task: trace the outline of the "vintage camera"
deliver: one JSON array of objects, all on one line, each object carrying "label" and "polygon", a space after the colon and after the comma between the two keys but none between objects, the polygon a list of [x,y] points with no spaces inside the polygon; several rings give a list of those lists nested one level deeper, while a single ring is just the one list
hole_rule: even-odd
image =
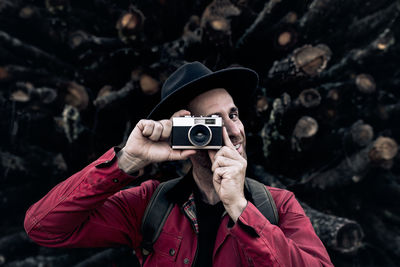
[{"label": "vintage camera", "polygon": [[192,116],[176,117],[172,119],[172,130],[171,145],[173,149],[217,149],[221,148],[223,144],[222,135],[222,117],[215,115],[208,117],[194,117]]}]

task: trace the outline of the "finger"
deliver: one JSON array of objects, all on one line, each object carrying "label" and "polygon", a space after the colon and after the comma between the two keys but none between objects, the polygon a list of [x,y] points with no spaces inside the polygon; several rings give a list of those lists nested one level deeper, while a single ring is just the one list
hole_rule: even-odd
[{"label": "finger", "polygon": [[148,137],[152,134],[154,127],[154,121],[146,120],[142,122],[143,127],[142,134],[143,136]]},{"label": "finger", "polygon": [[183,110],[180,110],[176,112],[172,115],[170,119],[172,119],[174,117],[189,116],[191,115],[190,111],[182,109]]},{"label": "finger", "polygon": [[237,160],[232,159],[227,157],[221,156],[217,156],[215,159],[215,160],[212,165],[212,171],[214,172],[217,168],[222,167],[236,166],[238,164]]},{"label": "finger", "polygon": [[162,135],[161,133],[161,138],[162,140],[166,140],[170,137],[172,129],[172,122],[169,120],[161,120],[160,123],[162,124],[163,128]]},{"label": "finger", "polygon": [[227,132],[226,127],[223,127],[223,138],[225,146],[231,147],[231,148],[235,149],[234,146],[229,137],[229,134]]},{"label": "finger", "polygon": [[155,141],[159,141],[160,138],[163,130],[163,126],[160,122],[156,121],[158,122],[154,122],[153,130],[150,136],[149,137],[150,140]]},{"label": "finger", "polygon": [[221,168],[217,168],[213,173],[213,180],[218,183],[221,183],[221,181],[229,169],[229,167],[219,167]]},{"label": "finger", "polygon": [[233,146],[233,148],[228,146],[224,146],[215,154],[214,159],[221,156],[229,158],[236,160],[241,159],[238,156],[242,157],[239,154]]}]

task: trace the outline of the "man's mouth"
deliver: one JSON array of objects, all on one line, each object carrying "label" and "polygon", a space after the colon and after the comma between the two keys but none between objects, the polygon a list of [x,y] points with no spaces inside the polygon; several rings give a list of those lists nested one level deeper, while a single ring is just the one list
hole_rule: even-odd
[{"label": "man's mouth", "polygon": [[236,145],[234,145],[234,146],[236,150],[238,150],[241,144],[240,143]]}]

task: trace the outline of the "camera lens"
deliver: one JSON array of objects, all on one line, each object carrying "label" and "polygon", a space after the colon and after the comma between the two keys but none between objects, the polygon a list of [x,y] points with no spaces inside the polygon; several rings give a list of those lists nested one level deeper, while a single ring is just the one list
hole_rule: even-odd
[{"label": "camera lens", "polygon": [[197,124],[193,126],[189,129],[188,135],[189,141],[195,146],[206,146],[211,140],[212,135],[209,127],[203,124]]}]

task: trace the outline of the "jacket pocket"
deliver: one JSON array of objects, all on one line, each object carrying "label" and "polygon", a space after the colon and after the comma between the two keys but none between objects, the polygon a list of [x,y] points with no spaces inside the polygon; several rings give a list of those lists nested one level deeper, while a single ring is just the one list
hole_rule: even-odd
[{"label": "jacket pocket", "polygon": [[176,261],[179,250],[181,245],[182,237],[175,234],[166,233],[166,232],[162,231],[159,237],[154,245],[154,254],[156,261],[157,266],[161,266],[166,267],[171,266],[175,266]]}]

